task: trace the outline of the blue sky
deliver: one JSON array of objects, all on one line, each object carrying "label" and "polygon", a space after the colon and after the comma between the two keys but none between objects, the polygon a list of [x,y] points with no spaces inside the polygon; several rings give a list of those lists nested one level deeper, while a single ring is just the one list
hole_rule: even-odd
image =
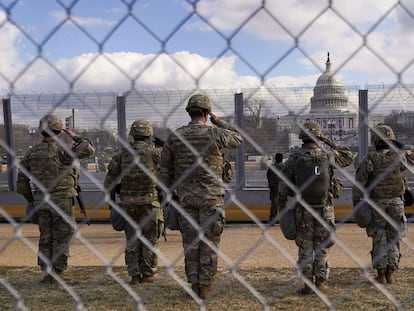
[{"label": "blue sky", "polygon": [[414,59],[414,1],[376,0],[346,1],[332,1],[331,7],[328,0],[278,0],[266,1],[264,7],[261,0],[144,0],[140,1],[116,0],[32,0],[12,1],[0,0],[0,88],[3,92],[52,92],[73,90],[123,91],[129,88],[142,89],[191,89],[197,86],[202,88],[249,87],[263,84],[271,86],[313,86],[325,68],[326,54],[330,51],[333,67],[345,85],[364,85],[382,83],[414,83],[413,63]]}]

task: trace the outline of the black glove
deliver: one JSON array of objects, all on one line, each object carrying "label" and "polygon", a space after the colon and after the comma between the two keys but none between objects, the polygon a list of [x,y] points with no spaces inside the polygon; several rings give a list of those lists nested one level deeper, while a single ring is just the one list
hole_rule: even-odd
[{"label": "black glove", "polygon": [[119,183],[114,187],[114,191],[116,194],[120,194],[122,186],[122,185],[123,184]]},{"label": "black glove", "polygon": [[160,138],[156,136],[154,136],[153,139],[153,143],[154,143],[156,147],[163,147],[165,143],[165,141]]}]

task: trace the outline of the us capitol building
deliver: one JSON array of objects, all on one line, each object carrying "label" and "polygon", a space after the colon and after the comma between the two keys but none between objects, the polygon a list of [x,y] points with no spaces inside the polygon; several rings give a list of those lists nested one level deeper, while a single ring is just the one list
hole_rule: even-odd
[{"label": "us capitol building", "polygon": [[[301,142],[298,138],[298,134],[300,129],[298,125],[308,121],[316,121],[321,125],[324,135],[349,146],[357,146],[359,120],[357,111],[351,111],[348,107],[348,97],[345,93],[345,89],[340,79],[331,69],[331,61],[328,53],[326,64],[326,68],[322,75],[318,78],[315,86],[313,89],[313,95],[310,100],[310,110],[308,113],[299,115],[291,111],[286,115],[280,117],[278,124],[279,129],[289,131],[290,147],[296,146],[300,146]],[[382,115],[368,115],[368,125],[371,127],[383,122],[386,116]],[[352,106],[358,107],[358,102]]]}]

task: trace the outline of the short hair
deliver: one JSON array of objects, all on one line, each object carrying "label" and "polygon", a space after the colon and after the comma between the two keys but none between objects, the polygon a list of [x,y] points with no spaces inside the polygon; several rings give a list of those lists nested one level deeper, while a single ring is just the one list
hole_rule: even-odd
[{"label": "short hair", "polygon": [[[42,130],[41,135],[45,137],[50,137],[59,135],[61,132],[61,130],[50,130],[48,131],[43,131]],[[56,135],[53,135],[54,134]]]},{"label": "short hair", "polygon": [[200,108],[191,108],[188,112],[191,118],[192,117],[201,117],[205,116],[206,113],[208,113],[208,110]]}]

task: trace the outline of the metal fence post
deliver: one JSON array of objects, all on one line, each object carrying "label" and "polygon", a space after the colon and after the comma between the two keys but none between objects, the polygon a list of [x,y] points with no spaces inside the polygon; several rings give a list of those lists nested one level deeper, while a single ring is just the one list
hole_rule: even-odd
[{"label": "metal fence post", "polygon": [[[236,165],[236,188],[239,189],[245,187],[245,174],[244,151],[244,144],[243,142],[237,150],[236,159],[235,167]],[[238,128],[244,129],[244,106],[243,93],[235,93],[234,97],[235,109],[235,123]]]},{"label": "metal fence post", "polygon": [[368,90],[359,90],[359,133],[358,157],[357,159],[358,161],[357,166],[368,153]]},{"label": "metal fence post", "polygon": [[[3,105],[4,122],[5,132],[5,136],[6,142],[10,150],[15,150],[14,142],[13,137],[12,123],[11,110],[11,103],[10,98],[2,99]],[[16,155],[11,153],[7,150],[7,165],[8,185],[9,191],[16,191],[16,169],[13,165]]]},{"label": "metal fence post", "polygon": [[122,138],[125,142],[127,140],[126,135],[126,117],[125,100],[125,96],[117,96],[117,103],[116,101],[117,107],[117,115],[118,137],[118,141],[117,146],[118,144],[118,150],[120,150],[123,148],[121,143],[120,141]]}]

